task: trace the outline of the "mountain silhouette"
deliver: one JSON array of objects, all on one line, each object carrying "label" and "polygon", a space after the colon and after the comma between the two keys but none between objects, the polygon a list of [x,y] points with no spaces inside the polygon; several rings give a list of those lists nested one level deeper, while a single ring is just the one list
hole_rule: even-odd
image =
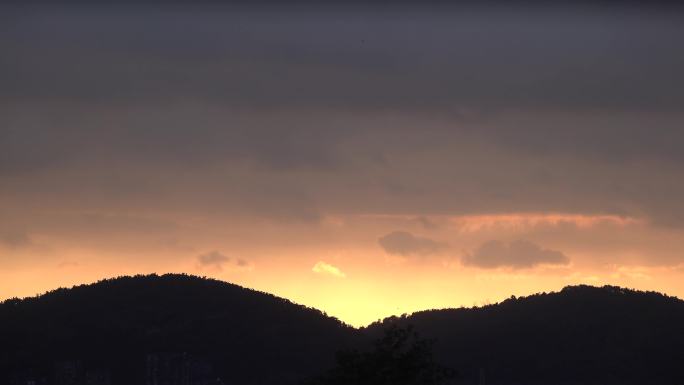
[{"label": "mountain silhouette", "polygon": [[[434,357],[427,367],[447,367],[459,374],[458,383],[517,384],[684,384],[684,301],[653,292],[643,292],[614,287],[569,286],[559,292],[537,294],[482,307],[422,311],[409,316],[391,317],[357,330],[321,312],[269,294],[211,279],[175,274],[115,278],[68,289],[59,289],[34,298],[8,300],[0,304],[0,384],[23,385],[138,385],[295,384],[311,379],[349,378],[349,369],[373,368],[388,355],[376,347],[388,330],[413,330],[431,344],[415,345],[426,351],[419,357]],[[383,365],[397,372],[401,367]],[[365,377],[380,381],[373,373]],[[327,376],[315,377],[331,369]]]},{"label": "mountain silhouette", "polygon": [[333,363],[335,351],[354,339],[354,329],[323,313],[271,295],[215,280],[183,275],[150,275],[111,279],[67,289],[59,289],[34,298],[5,301],[0,307],[0,383],[22,382],[26,378],[44,379],[48,383],[79,383],[79,379],[61,381],[54,372],[66,372],[65,376],[86,376],[73,373],[91,368],[97,372],[106,370],[113,384],[134,385],[146,383],[150,361],[161,361],[159,365],[176,366],[189,364],[179,353],[211,365],[213,374],[227,384],[287,384],[296,382],[303,376],[311,375]]},{"label": "mountain silhouette", "polygon": [[472,308],[422,311],[409,316],[391,317],[369,326],[365,332],[375,336],[390,325],[412,325],[427,338],[433,338],[436,359],[459,370],[465,383],[477,384],[480,380],[490,384],[651,384],[684,384],[684,301],[658,293],[637,291],[612,286],[596,287],[582,285],[567,287],[556,293],[545,293],[519,298],[512,297],[498,304]]}]

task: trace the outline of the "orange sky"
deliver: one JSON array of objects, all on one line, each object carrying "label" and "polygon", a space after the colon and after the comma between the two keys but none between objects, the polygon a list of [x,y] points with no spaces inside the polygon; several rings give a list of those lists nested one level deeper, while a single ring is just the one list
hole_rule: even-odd
[{"label": "orange sky", "polygon": [[353,325],[363,325],[385,316],[435,307],[470,306],[580,283],[618,285],[684,296],[684,109],[684,13],[661,9],[570,7],[538,7],[526,2],[519,9],[506,6],[431,9],[406,7],[383,10],[355,7],[297,9],[196,7],[65,7],[53,10],[0,5],[0,46],[3,50],[0,81],[0,298],[34,295],[51,289],[125,274],[179,272],[209,276],[265,291],[323,310]]},{"label": "orange sky", "polygon": [[[10,268],[0,272],[0,292],[3,298],[29,295],[62,286],[68,286],[123,274],[180,272],[213,277],[278,295],[299,303],[318,308],[354,326],[361,326],[386,316],[433,308],[471,306],[500,301],[511,295],[523,295],[544,291],[556,291],[569,284],[616,285],[665,292],[672,295],[684,296],[683,265],[646,263],[648,257],[657,252],[667,259],[667,250],[655,250],[651,245],[656,241],[676,240],[679,236],[665,229],[653,229],[637,220],[607,216],[553,214],[418,217],[407,215],[363,215],[330,217],[318,224],[286,224],[268,221],[259,225],[259,235],[270,239],[255,247],[252,239],[255,235],[251,227],[237,228],[216,226],[216,234],[203,234],[202,245],[187,246],[181,241],[166,245],[125,234],[117,236],[118,250],[111,250],[109,237],[80,245],[77,239],[66,243],[55,235],[35,236],[31,245],[20,248],[3,248],[3,254],[13,253],[21,258]],[[567,263],[553,264],[540,263],[530,267],[504,266],[490,268],[463,264],[464,255],[474,253],[479,244],[489,239],[532,240],[551,249],[560,248],[568,258]],[[438,248],[401,254],[384,249],[378,238],[397,229],[440,243]],[[186,223],[174,234],[180,239],[197,239],[197,224]],[[601,243],[610,238],[614,244],[593,246],[590,242]],[[21,263],[21,259],[28,261],[41,258],[42,263]],[[203,260],[202,255],[215,255]]]}]

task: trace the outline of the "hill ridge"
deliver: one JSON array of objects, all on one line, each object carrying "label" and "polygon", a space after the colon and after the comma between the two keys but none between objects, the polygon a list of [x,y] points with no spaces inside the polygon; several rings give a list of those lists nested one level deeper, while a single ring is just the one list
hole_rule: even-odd
[{"label": "hill ridge", "polygon": [[684,374],[680,369],[684,354],[684,300],[660,293],[606,285],[601,287],[586,285],[567,286],[559,291],[509,298],[498,303],[479,307],[419,311],[409,315],[391,316],[362,328],[356,329],[316,309],[297,304],[274,295],[223,281],[184,274],[153,274],[110,278],[95,283],[53,290],[35,297],[7,300],[0,304],[0,384],[25,385],[30,377],[35,384],[53,385],[61,370],[106,377],[111,385],[143,385],[151,369],[173,365],[190,368],[197,367],[231,384],[295,384],[332,366],[335,351],[346,348],[364,349],[389,327],[413,327],[421,336],[433,340],[435,359],[461,372],[463,383],[477,383],[480,373],[486,373],[487,383],[504,385],[593,384],[684,384]]},{"label": "hill ridge", "polygon": [[[247,287],[228,281],[206,276],[202,276],[184,273],[152,273],[146,274],[124,275],[100,279],[94,282],[78,284],[68,287],[60,287],[30,296],[6,298],[0,302],[0,306],[6,303],[16,303],[26,301],[39,300],[48,297],[66,293],[76,290],[81,290],[124,281],[139,280],[153,280],[180,279],[192,282],[202,282],[225,286],[259,295],[264,295],[274,299],[282,300],[294,305],[317,311],[327,317],[335,319],[347,326],[354,327],[342,320],[318,308],[298,303],[284,297],[265,291]],[[684,301],[680,298],[666,293],[653,290],[643,290],[613,285],[602,285],[577,284],[573,285],[566,285],[557,291],[539,292],[518,296],[513,295],[500,301],[483,305],[435,308],[425,309],[399,315],[390,315],[364,326],[355,329],[361,329],[385,320],[410,316],[433,311],[450,311],[466,309],[482,309],[509,303],[513,301],[544,296],[550,296],[564,294],[571,292],[602,292],[616,294],[653,296],[664,299]]]}]

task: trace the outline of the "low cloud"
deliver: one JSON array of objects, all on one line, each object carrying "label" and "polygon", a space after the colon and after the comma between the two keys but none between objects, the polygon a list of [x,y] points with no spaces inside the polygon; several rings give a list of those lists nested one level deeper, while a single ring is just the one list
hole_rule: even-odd
[{"label": "low cloud", "polygon": [[197,269],[213,269],[219,271],[227,270],[235,272],[236,271],[250,271],[254,269],[254,266],[247,260],[240,258],[233,258],[225,255],[218,251],[214,250],[197,256]]},{"label": "low cloud", "polygon": [[242,267],[248,267],[249,265],[249,264],[246,260],[242,259],[238,259],[236,262],[237,266]]},{"label": "low cloud", "polygon": [[22,232],[14,231],[0,231],[0,245],[13,249],[27,247],[33,245],[32,241],[28,235]]},{"label": "low cloud", "polygon": [[420,216],[415,218],[414,217],[414,221],[421,225],[425,230],[433,230],[438,229],[439,225],[433,221],[431,219],[424,216]]},{"label": "low cloud", "polygon": [[322,261],[319,261],[313,266],[312,271],[315,273],[320,274],[327,275],[339,278],[346,278],[346,274],[336,267]]},{"label": "low cloud", "polygon": [[378,239],[378,242],[385,251],[390,254],[405,256],[418,255],[423,256],[437,253],[446,247],[446,245],[440,242],[428,238],[417,236],[405,231],[394,231]]},{"label": "low cloud", "polygon": [[569,258],[560,251],[545,249],[538,245],[528,241],[520,240],[508,243],[496,240],[492,240],[484,243],[471,253],[465,255],[462,260],[463,264],[469,266],[474,266],[482,268],[490,268],[507,267],[516,269],[525,268],[529,268],[544,264],[551,265],[564,265],[569,263]]},{"label": "low cloud", "polygon": [[230,262],[230,257],[222,254],[215,250],[201,255],[197,257],[197,261],[201,267],[212,267],[222,271],[224,264]]}]

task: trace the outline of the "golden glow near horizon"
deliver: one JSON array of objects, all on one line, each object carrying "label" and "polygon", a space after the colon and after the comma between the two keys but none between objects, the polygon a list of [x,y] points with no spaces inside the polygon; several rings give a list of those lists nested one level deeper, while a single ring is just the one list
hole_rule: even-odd
[{"label": "golden glow near horizon", "polygon": [[[181,270],[141,270],[110,274],[89,273],[73,274],[68,277],[58,274],[33,271],[13,275],[13,279],[3,279],[3,293],[6,298],[31,296],[60,287],[69,287],[119,275],[138,274],[190,273],[211,277],[269,293],[288,299],[293,302],[318,309],[355,327],[365,326],[372,322],[393,315],[409,314],[422,310],[478,306],[499,302],[513,295],[522,296],[542,292],[557,291],[568,285],[585,284],[599,286],[608,284],[644,290],[653,290],[684,298],[684,288],[681,282],[683,266],[670,269],[654,268],[616,268],[614,272],[603,275],[593,272],[575,272],[562,276],[545,276],[536,272],[501,272],[491,273],[468,270],[458,274],[440,274],[423,268],[423,274],[432,273],[429,277],[414,277],[415,268],[405,270],[391,269],[392,276],[385,275],[380,279],[346,278],[342,281],[322,282],[320,278],[290,272],[288,279],[278,279],[284,271],[267,271],[263,278],[249,277],[238,277],[229,273],[224,274],[193,272]],[[37,283],[27,284],[31,280]]]},{"label": "golden glow near horizon", "polygon": [[[207,246],[179,247],[135,245],[129,250],[106,250],[107,243],[91,245],[87,248],[64,244],[51,250],[40,248],[40,237],[34,239],[36,250],[13,250],[28,255],[46,250],[51,264],[28,264],[0,272],[0,294],[2,298],[33,295],[62,286],[69,286],[115,276],[148,273],[180,272],[212,277],[270,293],[319,309],[354,326],[363,326],[384,317],[429,309],[481,305],[500,301],[512,295],[520,296],[545,291],[555,291],[572,284],[617,285],[684,296],[681,264],[644,264],[646,253],[633,238],[634,233],[644,234],[646,224],[642,221],[621,217],[551,214],[514,215],[420,216],[337,215],[314,226],[306,225],[295,231],[290,224],[271,223],[260,228],[262,233],[290,231],[287,237],[273,235],[271,245],[257,250],[252,244],[240,244],[237,239],[250,240],[249,231],[240,231],[231,241],[207,240]],[[462,260],[489,239],[530,239],[551,249],[560,248],[569,258],[569,263],[490,267],[464,264]],[[378,239],[403,225],[403,231],[414,236],[400,246],[408,248],[403,255],[400,249],[385,249]],[[587,237],[598,240],[613,239],[614,245],[572,248],[573,239],[587,241]],[[411,239],[419,246],[433,241],[443,247],[411,250]],[[664,229],[656,229],[646,240],[667,239],[672,234],[657,234]],[[136,247],[146,249],[142,258]],[[562,240],[554,233],[564,230]],[[623,261],[614,262],[616,253]],[[568,229],[573,231],[568,239]]]}]

